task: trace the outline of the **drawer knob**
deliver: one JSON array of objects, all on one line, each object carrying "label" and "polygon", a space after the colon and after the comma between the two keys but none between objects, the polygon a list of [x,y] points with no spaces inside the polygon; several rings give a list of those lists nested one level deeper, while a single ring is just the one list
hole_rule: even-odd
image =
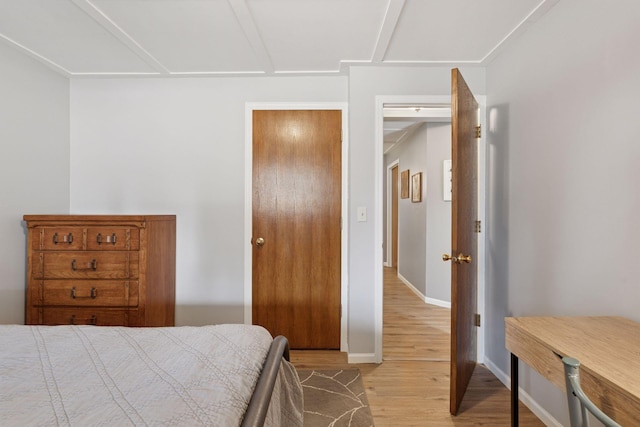
[{"label": "drawer knob", "polygon": [[53,236],[53,243],[57,245],[59,243],[66,243],[71,244],[73,241],[73,235],[74,234],[70,233],[67,235],[63,235],[61,241],[59,241],[59,237],[57,231]]},{"label": "drawer knob", "polygon": [[108,243],[110,243],[114,245],[116,244],[116,233],[112,233],[111,237],[110,235],[105,236],[104,241],[103,243],[103,236],[99,233],[98,233],[96,238],[97,244]]},{"label": "drawer knob", "polygon": [[88,298],[95,299],[97,296],[97,289],[93,286],[91,289],[90,295],[86,296],[80,296],[76,295],[76,287],[74,286],[71,290],[71,298],[76,299]]},{"label": "drawer knob", "polygon": [[96,259],[92,259],[91,263],[86,266],[88,267],[84,268],[79,268],[78,269],[77,264],[75,259],[73,259],[71,263],[71,267],[73,271],[95,271],[97,268],[97,261]]}]

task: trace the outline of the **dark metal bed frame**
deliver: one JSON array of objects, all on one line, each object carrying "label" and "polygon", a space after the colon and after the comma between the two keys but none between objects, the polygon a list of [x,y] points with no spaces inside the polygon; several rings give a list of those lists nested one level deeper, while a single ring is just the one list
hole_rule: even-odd
[{"label": "dark metal bed frame", "polygon": [[288,340],[283,336],[277,336],[273,341],[269,350],[261,373],[241,424],[242,427],[262,427],[265,421],[275,383],[279,370],[282,359],[288,361],[290,360]]}]

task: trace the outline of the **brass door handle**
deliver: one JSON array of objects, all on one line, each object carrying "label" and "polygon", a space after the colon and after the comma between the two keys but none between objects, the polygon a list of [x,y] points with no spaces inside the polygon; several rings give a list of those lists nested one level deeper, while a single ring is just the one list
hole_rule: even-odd
[{"label": "brass door handle", "polygon": [[458,263],[458,261],[457,257],[453,256],[453,258],[451,255],[447,254],[443,254],[442,258],[444,262],[445,261],[449,261],[450,260],[455,263]]},{"label": "brass door handle", "polygon": [[459,253],[457,259],[458,257],[458,263],[464,262],[466,263],[470,263],[471,261],[471,256],[469,255],[464,255],[461,253]]},{"label": "brass door handle", "polygon": [[256,245],[260,247],[264,246],[265,242],[264,238],[260,237],[256,239]]},{"label": "brass door handle", "polygon": [[460,264],[463,262],[466,263],[470,263],[472,260],[470,255],[464,255],[461,253],[459,253],[458,256],[452,256],[448,254],[443,254],[442,258],[444,262],[445,261],[449,261],[450,260],[455,263]]}]

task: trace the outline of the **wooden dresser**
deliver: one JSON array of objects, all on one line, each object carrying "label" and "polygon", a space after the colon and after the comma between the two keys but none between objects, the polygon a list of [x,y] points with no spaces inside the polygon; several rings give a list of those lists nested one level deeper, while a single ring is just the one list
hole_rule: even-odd
[{"label": "wooden dresser", "polygon": [[24,215],[27,231],[27,271],[26,324],[36,325],[79,324],[122,326],[173,326],[175,313],[175,261],[176,217],[172,215]]}]

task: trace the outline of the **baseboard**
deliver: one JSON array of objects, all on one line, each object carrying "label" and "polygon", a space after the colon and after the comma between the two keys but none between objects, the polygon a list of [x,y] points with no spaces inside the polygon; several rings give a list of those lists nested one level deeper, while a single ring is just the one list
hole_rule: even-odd
[{"label": "baseboard", "polygon": [[[518,391],[520,401],[532,411],[546,426],[563,427],[562,423],[558,422],[554,417],[541,406],[525,391],[519,386]],[[497,367],[489,358],[485,356],[484,361],[484,365],[511,391],[511,381],[510,376]]]},{"label": "baseboard", "polygon": [[427,297],[424,301],[429,304],[434,305],[445,308],[451,308],[451,302],[449,301],[445,301]]},{"label": "baseboard", "polygon": [[428,297],[424,295],[416,288],[405,278],[399,273],[398,273],[397,277],[424,302],[430,304],[446,308],[451,308],[451,302],[436,299]]},{"label": "baseboard", "polygon": [[422,301],[426,301],[426,296],[424,295],[407,280],[402,274],[398,273],[397,276],[404,284],[418,296],[419,296]]},{"label": "baseboard", "polygon": [[372,363],[376,363],[375,354],[376,353],[349,353],[348,356],[348,363],[351,364]]}]

